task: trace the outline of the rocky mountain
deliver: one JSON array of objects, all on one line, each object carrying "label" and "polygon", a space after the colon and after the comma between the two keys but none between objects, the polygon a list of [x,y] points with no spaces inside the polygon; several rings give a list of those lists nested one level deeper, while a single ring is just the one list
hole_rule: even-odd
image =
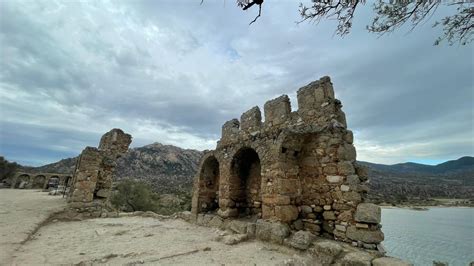
[{"label": "rocky mountain", "polygon": [[191,189],[194,176],[197,171],[199,161],[203,153],[197,150],[183,149],[170,145],[164,145],[159,143],[155,143],[141,147],[132,149],[123,157],[119,159],[116,171],[117,179],[131,178],[143,180],[151,184],[158,192],[169,193],[179,191],[188,191]]}]

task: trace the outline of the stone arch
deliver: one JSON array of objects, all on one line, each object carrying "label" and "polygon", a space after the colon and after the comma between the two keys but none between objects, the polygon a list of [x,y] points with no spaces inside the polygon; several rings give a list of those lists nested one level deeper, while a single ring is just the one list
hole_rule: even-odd
[{"label": "stone arch", "polygon": [[215,211],[219,206],[219,189],[220,177],[219,162],[215,156],[211,155],[204,160],[199,175],[199,206],[200,212]]},{"label": "stone arch", "polygon": [[261,213],[261,205],[262,201],[261,188],[262,179],[261,174],[261,163],[259,155],[254,149],[247,147],[243,147],[237,151],[232,160],[231,164],[230,187],[230,198],[234,203],[239,212],[239,215],[249,215]]},{"label": "stone arch", "polygon": [[[30,175],[26,174],[20,174],[16,179],[14,185],[13,183],[13,188],[26,188],[27,185],[30,181]],[[22,187],[20,187],[20,186],[22,182],[27,182],[25,183],[27,184]]]},{"label": "stone arch", "polygon": [[58,184],[59,186],[60,179],[58,175],[52,175],[48,180],[46,186],[45,184],[45,189],[46,189],[53,188],[51,187],[57,188]]},{"label": "stone arch", "polygon": [[46,180],[46,176],[42,175],[38,175],[33,178],[32,188],[35,189],[42,189],[44,187]]}]

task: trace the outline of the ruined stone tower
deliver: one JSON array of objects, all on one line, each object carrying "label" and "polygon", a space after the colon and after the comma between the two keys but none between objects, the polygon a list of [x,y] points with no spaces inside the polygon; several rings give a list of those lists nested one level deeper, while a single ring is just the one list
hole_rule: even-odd
[{"label": "ruined stone tower", "polygon": [[72,184],[68,198],[68,207],[72,210],[90,217],[106,216],[109,209],[108,200],[112,187],[113,175],[117,159],[127,152],[131,141],[131,135],[125,133],[120,129],[113,129],[102,136],[100,143],[98,148],[92,147],[86,147],[82,152],[77,163],[73,178]]},{"label": "ruined stone tower", "polygon": [[254,107],[242,114],[239,120],[233,119],[225,123],[222,128],[222,135],[215,150],[207,152],[203,157],[194,184],[192,210],[193,214],[216,212],[221,218],[232,219],[239,217],[254,217],[287,224],[294,230],[306,230],[318,235],[322,234],[341,241],[354,242],[371,247],[383,240],[383,234],[380,229],[380,208],[374,204],[364,203],[364,196],[368,189],[366,184],[367,176],[366,170],[356,164],[356,152],[353,142],[353,133],[347,129],[345,115],[340,101],[335,99],[333,87],[329,77],[324,77],[299,89],[297,93],[298,109],[292,113],[288,96],[284,95],[264,103],[264,123],[259,107]]}]

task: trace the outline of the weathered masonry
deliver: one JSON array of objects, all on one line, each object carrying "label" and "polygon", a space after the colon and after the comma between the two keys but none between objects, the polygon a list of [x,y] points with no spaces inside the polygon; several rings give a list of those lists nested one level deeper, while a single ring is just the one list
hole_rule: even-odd
[{"label": "weathered masonry", "polygon": [[72,210],[90,217],[106,216],[111,209],[108,201],[112,186],[114,172],[117,159],[127,152],[131,141],[131,135],[125,133],[119,129],[113,129],[102,136],[100,143],[98,148],[92,147],[86,147],[82,152],[77,163],[73,178],[72,185],[68,199],[68,207]]},{"label": "weathered masonry", "polygon": [[12,180],[11,184],[11,188],[39,189],[48,189],[48,182],[53,179],[57,182],[58,185],[69,186],[71,182],[72,178],[70,174],[46,173],[37,173],[21,172],[17,172]]},{"label": "weathered masonry", "polygon": [[346,242],[357,243],[361,246],[372,247],[383,240],[383,234],[380,229],[380,208],[374,204],[364,203],[364,197],[368,189],[366,184],[367,174],[365,169],[356,164],[356,152],[353,142],[353,134],[347,128],[345,115],[340,101],[335,99],[333,87],[329,77],[324,77],[299,89],[297,93],[298,111],[291,112],[289,96],[284,95],[264,103],[264,123],[259,107],[254,107],[242,114],[240,120],[233,119],[225,123],[222,128],[222,136],[215,150],[207,152],[202,159],[194,185],[192,210],[193,214],[208,213],[216,213],[223,218],[251,217],[288,224],[293,230],[305,230],[318,235],[322,235]]}]

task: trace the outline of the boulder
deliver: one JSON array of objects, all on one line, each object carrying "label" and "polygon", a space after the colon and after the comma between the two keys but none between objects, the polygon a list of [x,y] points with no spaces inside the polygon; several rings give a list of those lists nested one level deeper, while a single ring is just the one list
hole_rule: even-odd
[{"label": "boulder", "polygon": [[230,223],[228,228],[232,231],[239,234],[246,234],[247,232],[247,227],[248,223],[243,221],[236,220],[232,220]]},{"label": "boulder", "polygon": [[258,220],[256,224],[256,238],[264,241],[268,241],[280,244],[282,244],[284,239],[290,234],[290,230],[288,226],[288,225],[276,222],[271,222],[262,220]]},{"label": "boulder", "polygon": [[344,255],[340,261],[340,265],[345,266],[371,266],[371,262],[373,258],[373,256],[365,252],[355,251],[356,252],[351,252]]},{"label": "boulder", "polygon": [[224,244],[229,245],[233,245],[241,242],[246,240],[247,239],[247,235],[245,234],[231,234],[233,235],[229,235],[223,236],[222,241]]},{"label": "boulder", "polygon": [[325,240],[323,241],[314,242],[313,245],[314,246],[307,250],[313,257],[324,265],[328,265],[332,263],[337,256],[341,253],[343,249],[342,248],[339,244],[333,241]]},{"label": "boulder", "polygon": [[397,258],[389,257],[380,257],[382,258],[377,258],[372,261],[372,265],[375,266],[413,266],[413,264],[408,263]]},{"label": "boulder", "polygon": [[208,225],[211,227],[223,229],[223,220],[222,218],[218,216],[214,216],[209,222]]},{"label": "boulder", "polygon": [[295,233],[290,237],[291,238],[285,240],[285,243],[290,246],[297,249],[304,250],[308,249],[312,242],[316,237],[315,235],[307,231],[299,231]]},{"label": "boulder", "polygon": [[346,236],[351,239],[357,241],[361,241],[365,243],[372,244],[377,244],[383,241],[384,239],[384,234],[380,230],[370,231],[372,230],[360,229],[356,228],[358,227],[353,226],[349,226],[346,231]]},{"label": "boulder", "polygon": [[357,222],[373,223],[377,224],[380,223],[381,219],[381,209],[379,206],[372,203],[362,203],[357,206],[357,209],[355,213],[354,218]]}]

